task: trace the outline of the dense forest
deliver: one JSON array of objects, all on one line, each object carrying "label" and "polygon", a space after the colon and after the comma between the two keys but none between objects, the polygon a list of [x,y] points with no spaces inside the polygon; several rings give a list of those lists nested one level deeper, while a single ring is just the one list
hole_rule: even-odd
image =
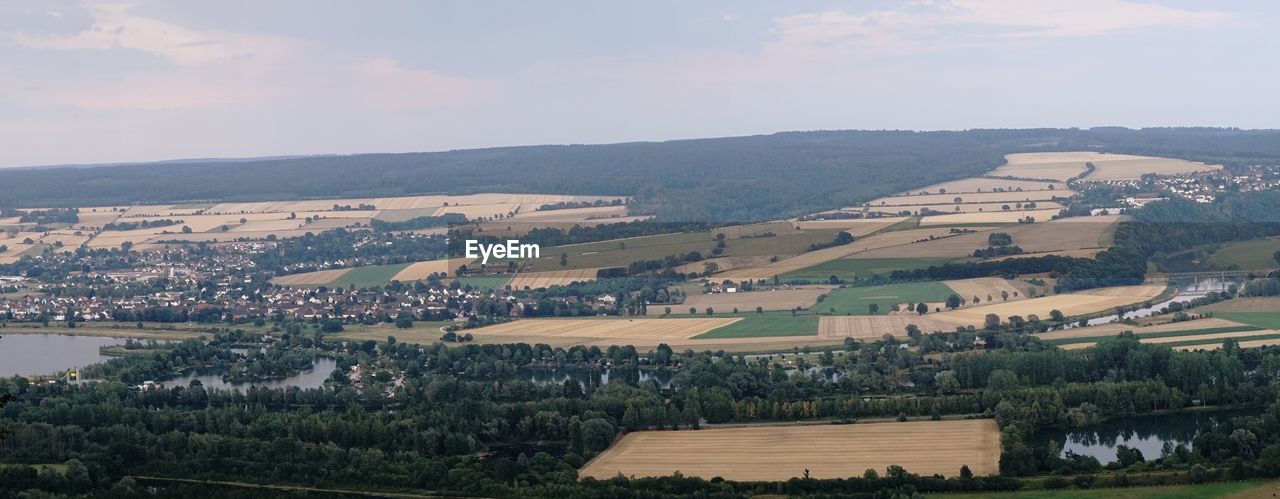
[{"label": "dense forest", "polygon": [[600,145],[552,145],[402,154],[371,154],[243,161],[172,163],[90,167],[29,168],[0,170],[0,205],[11,207],[74,206],[214,200],[269,200],[326,197],[392,196],[430,193],[523,192],[636,196],[633,208],[669,220],[706,221],[747,221],[782,217],[861,202],[883,195],[935,182],[979,174],[1003,163],[1003,154],[1028,151],[1089,149],[1179,157],[1240,166],[1256,159],[1280,159],[1280,131],[1250,131],[1204,128],[1131,130],[1119,128],[913,132],[909,131],[836,131],[790,132],[759,136]]}]

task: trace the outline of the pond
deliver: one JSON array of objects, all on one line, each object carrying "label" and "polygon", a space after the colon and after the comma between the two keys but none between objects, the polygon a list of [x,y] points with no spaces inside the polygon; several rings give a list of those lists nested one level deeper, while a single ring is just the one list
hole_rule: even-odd
[{"label": "pond", "polygon": [[[615,380],[627,372],[638,372],[637,382],[642,383],[652,380],[656,381],[662,389],[670,388],[671,382],[674,376],[674,372],[669,370],[616,370],[605,369],[593,372],[594,371],[586,369],[525,368],[520,370],[515,379],[544,384],[563,384],[567,379],[572,379],[584,385],[593,384],[601,386],[609,383],[611,371],[615,376]],[[598,377],[593,380],[594,373],[598,373]]]},{"label": "pond", "polygon": [[205,389],[242,390],[252,386],[271,388],[282,388],[297,387],[302,389],[317,388],[321,387],[337,365],[336,359],[321,357],[316,359],[311,369],[286,378],[244,383],[230,383],[222,380],[223,371],[217,369],[209,370],[194,370],[182,376],[161,381],[156,383],[167,387],[182,386],[188,386],[192,380],[199,380]]},{"label": "pond", "polygon": [[1062,455],[1065,456],[1068,451],[1097,458],[1103,465],[1116,460],[1116,446],[1123,445],[1140,450],[1147,460],[1159,458],[1166,443],[1176,446],[1181,444],[1190,448],[1194,438],[1205,429],[1215,426],[1234,417],[1256,414],[1256,411],[1242,410],[1195,411],[1156,415],[1138,416],[1112,419],[1099,424],[1076,428],[1058,428],[1041,431],[1035,435],[1036,443],[1043,444],[1051,440],[1062,446]]},{"label": "pond", "polygon": [[49,334],[6,334],[0,328],[0,377],[16,376],[51,375],[68,370],[106,361],[109,357],[99,353],[100,347],[124,344],[125,340],[119,338]]}]

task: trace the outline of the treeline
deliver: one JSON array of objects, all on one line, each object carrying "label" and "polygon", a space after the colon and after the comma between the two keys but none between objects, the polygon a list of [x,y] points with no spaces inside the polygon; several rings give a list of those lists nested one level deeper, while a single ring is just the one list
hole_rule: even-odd
[{"label": "treeline", "polygon": [[[519,237],[522,244],[538,244],[544,248],[548,247],[654,235],[708,231],[717,225],[704,222],[673,222],[633,221],[588,226],[575,225],[566,230],[555,227],[534,228]],[[478,240],[482,244],[492,244],[505,243],[506,239],[487,235],[472,226],[456,227],[449,232],[450,255],[463,255],[465,241],[469,239]],[[712,238],[708,235],[709,245]]]},{"label": "treeline", "polygon": [[413,230],[433,228],[448,227],[467,223],[467,219],[464,215],[456,213],[447,213],[441,216],[432,216],[416,217],[408,220],[400,221],[385,221],[373,218],[371,222],[371,226],[374,230],[381,231],[396,231]]},{"label": "treeline", "polygon": [[653,214],[664,220],[729,222],[774,219],[858,204],[881,196],[937,182],[981,174],[1003,163],[1005,153],[1051,150],[1098,150],[1202,160],[1232,166],[1280,159],[1280,132],[1198,128],[1133,130],[1101,129],[980,130],[925,132],[899,131],[835,131],[789,132],[760,136],[599,145],[513,147],[431,153],[384,154],[173,164],[150,164],[77,168],[8,169],[0,172],[0,203],[13,207],[82,206],[180,202],[190,200],[246,201],[330,197],[375,197],[443,193],[520,192],[634,196],[632,212]]},{"label": "treeline", "polygon": [[156,220],[144,220],[133,222],[111,222],[102,226],[102,231],[122,231],[139,229],[171,226],[183,223],[183,220],[163,219]]}]

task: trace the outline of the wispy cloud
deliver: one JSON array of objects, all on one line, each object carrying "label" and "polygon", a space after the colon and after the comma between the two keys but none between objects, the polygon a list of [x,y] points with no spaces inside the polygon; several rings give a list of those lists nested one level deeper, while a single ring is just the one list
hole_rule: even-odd
[{"label": "wispy cloud", "polygon": [[777,38],[773,48],[783,50],[855,49],[885,55],[997,42],[1002,39],[1072,37],[1092,36],[1157,27],[1182,27],[1189,28],[1219,25],[1231,19],[1230,14],[1209,10],[1187,10],[1151,3],[1141,3],[1125,0],[920,0],[907,3],[900,7],[857,13],[834,11],[801,14],[779,18],[773,31]]}]

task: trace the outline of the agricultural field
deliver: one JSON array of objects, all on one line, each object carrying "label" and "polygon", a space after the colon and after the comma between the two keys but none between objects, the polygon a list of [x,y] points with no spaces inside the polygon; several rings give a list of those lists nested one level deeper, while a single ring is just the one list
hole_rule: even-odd
[{"label": "agricultural field", "polygon": [[672,308],[676,310],[686,310],[691,307],[697,308],[700,312],[709,307],[718,312],[729,312],[736,308],[742,312],[754,312],[757,306],[766,311],[783,311],[798,308],[807,309],[815,304],[819,296],[831,291],[831,286],[808,286],[790,289],[727,293],[705,294],[695,294],[687,296],[683,303]]},{"label": "agricultural field", "polygon": [[1280,266],[1273,256],[1280,251],[1280,238],[1271,238],[1230,243],[1217,250],[1208,258],[1206,267],[1212,269],[1238,268],[1245,270],[1271,270]]},{"label": "agricultural field", "polygon": [[800,336],[814,336],[818,334],[819,320],[817,316],[809,315],[797,317],[783,316],[754,316],[750,314],[744,313],[741,320],[693,337],[696,340],[735,338],[779,337]]},{"label": "agricultural field", "polygon": [[598,342],[626,344],[638,340],[666,341],[691,338],[744,319],[738,318],[603,318],[599,319],[525,319],[468,330],[479,341],[501,343],[521,342],[538,343],[558,338],[571,340],[575,344],[587,344]]},{"label": "agricultural field", "polygon": [[906,326],[913,325],[925,333],[938,332],[950,332],[965,324],[940,319],[941,314],[916,315],[903,313],[904,314],[881,316],[823,316],[819,318],[818,336],[827,339],[837,339],[850,338],[866,340],[879,339],[887,334],[897,337],[907,337]]},{"label": "agricultural field", "polygon": [[[923,302],[934,303],[944,302],[953,292],[948,286],[940,282],[924,282],[920,283],[894,284],[879,286],[839,288],[831,291],[826,298],[815,306],[814,310],[821,313],[826,313],[833,309],[832,315],[887,315],[894,305]],[[870,313],[869,308],[873,303],[879,307],[876,313]]]},{"label": "agricultural field", "polygon": [[583,269],[537,272],[522,272],[515,275],[508,284],[513,289],[538,289],[558,285],[562,286],[577,282],[583,282],[595,280],[600,269],[588,268]]},{"label": "agricultural field", "polygon": [[[1017,203],[1022,203],[1050,201],[1054,198],[1061,198],[1072,197],[1078,193],[1067,189],[1060,190],[1048,190],[1004,192],[958,193],[949,192],[945,194],[919,194],[907,196],[895,196],[879,198],[867,203],[865,207],[879,209],[891,206],[902,206],[906,207],[917,206],[950,205],[971,203],[976,204],[1009,204],[1011,207]],[[844,210],[856,210],[864,207],[849,207]],[[958,204],[955,199],[960,199]]]},{"label": "agricultural field", "polygon": [[405,282],[425,280],[433,274],[454,275],[460,266],[471,264],[471,261],[467,259],[460,258],[456,259],[441,259],[417,262],[410,264],[389,279]]},{"label": "agricultural field", "polygon": [[1038,222],[1042,222],[1050,220],[1061,212],[1061,208],[1050,208],[1052,209],[986,211],[925,216],[921,220],[921,226],[959,225],[974,224],[997,224],[1016,223],[1029,217]]},{"label": "agricultural field", "polygon": [[833,260],[784,274],[782,277],[786,279],[804,279],[825,281],[831,276],[836,276],[840,278],[869,277],[875,275],[888,276],[893,270],[910,270],[926,268],[950,263],[953,259],[907,258],[856,258],[850,257]]},{"label": "agricultural field", "polygon": [[1122,218],[1118,215],[1088,217],[1075,217],[1032,224],[1020,224],[991,231],[982,231],[958,235],[948,238],[922,242],[907,246],[876,249],[855,254],[850,258],[959,258],[971,256],[974,250],[988,247],[989,232],[1007,232],[1013,239],[1013,243],[1027,252],[1045,252],[1099,248],[1105,236],[1112,226]]},{"label": "agricultural field", "polygon": [[454,279],[461,285],[479,289],[503,289],[509,282],[512,275],[500,274],[497,275],[463,276]]},{"label": "agricultural field", "polygon": [[926,475],[957,476],[962,466],[968,466],[976,476],[997,474],[1000,449],[1000,435],[994,419],[840,425],[764,426],[683,431],[632,431],[580,470],[579,476],[606,479],[621,474],[625,476],[668,476],[676,472],[708,479],[715,477],[744,481],[783,480],[804,475],[806,469],[812,478],[844,478],[862,475],[866,469],[882,470],[891,465],[899,465],[911,472]]},{"label": "agricultural field", "polygon": [[993,192],[1014,192],[1047,190],[1051,191],[1060,190],[1067,191],[1065,182],[1046,182],[1014,180],[986,177],[974,177],[934,184],[898,194],[894,197],[927,194],[955,194]]},{"label": "agricultural field", "polygon": [[983,303],[992,302],[997,299],[1002,299],[1006,292],[1010,300],[1027,298],[1033,286],[1026,282],[999,278],[975,278],[969,279],[945,281],[946,286],[968,303],[972,303],[973,298],[977,297]]},{"label": "agricultural field", "polygon": [[353,268],[328,284],[331,287],[340,287],[344,288],[352,286],[359,288],[378,286],[385,284],[401,271],[405,269],[410,264],[391,264],[360,267]]},{"label": "agricultural field", "polygon": [[[872,207],[867,210],[873,212],[898,214],[905,210],[910,212],[914,215],[921,215],[928,213],[956,214],[965,213],[997,213],[1006,212],[1005,206],[1009,206],[1009,213],[1023,213],[1030,211],[1018,206],[1022,203],[998,203],[937,204],[931,205],[891,206],[882,206]],[[1055,214],[1063,208],[1061,204],[1051,201],[1036,201],[1034,210],[1042,211],[1053,210]],[[1044,220],[1039,216],[1027,213],[1023,215],[1024,219],[1028,214],[1034,216],[1039,220]],[[929,219],[940,215],[935,214],[929,215]]]},{"label": "agricultural field", "polygon": [[[757,279],[769,279],[775,276],[795,278],[825,279],[833,274],[824,270],[815,273],[808,270],[813,267],[836,261],[845,257],[874,249],[900,246],[933,239],[955,236],[949,229],[945,228],[902,230],[880,233],[857,239],[851,244],[808,252],[761,266],[743,268],[717,275],[716,277],[734,280]],[[845,276],[853,273],[835,275]]]},{"label": "agricultural field", "polygon": [[846,231],[856,237],[861,237],[892,226],[907,220],[907,217],[882,217],[878,218],[835,219],[827,220],[810,220],[797,222],[797,226],[801,229],[809,230],[816,229],[833,229]]},{"label": "agricultural field", "polygon": [[1068,317],[1088,314],[1105,311],[1117,307],[1131,305],[1153,299],[1166,291],[1166,285],[1153,285],[1123,286],[1096,289],[1072,293],[1060,294],[1052,296],[969,307],[933,314],[933,319],[981,327],[987,314],[995,314],[1003,320],[1015,315],[1025,318],[1034,314],[1045,320],[1049,317],[1052,310],[1058,310]]},{"label": "agricultural field", "polygon": [[294,274],[276,277],[271,280],[272,283],[281,286],[294,286],[303,287],[324,286],[340,278],[353,269],[348,268],[342,269],[334,269]]},{"label": "agricultural field", "polygon": [[1137,180],[1145,173],[1154,173],[1161,175],[1207,171],[1221,169],[1220,165],[1209,165],[1176,159],[1085,151],[1074,152],[1019,153],[1006,155],[1006,164],[986,174],[991,177],[1014,177],[1028,179],[1048,179],[1063,181],[1087,173],[1086,163],[1093,163],[1097,169],[1083,180]]},{"label": "agricultural field", "polygon": [[[65,247],[117,248],[127,243],[139,249],[159,248],[173,244],[299,237],[307,233],[346,228],[368,227],[374,219],[385,221],[401,221],[419,217],[458,213],[473,219],[509,218],[531,226],[549,223],[575,224],[590,221],[611,221],[625,218],[626,206],[610,206],[537,211],[538,207],[551,203],[625,199],[614,196],[584,196],[488,193],[457,196],[434,195],[384,198],[322,199],[311,200],[123,206],[80,207],[79,222],[68,227],[68,231],[82,231],[82,236],[61,238]],[[108,224],[155,222],[164,219],[181,221],[176,225],[120,230],[101,231]]]}]

